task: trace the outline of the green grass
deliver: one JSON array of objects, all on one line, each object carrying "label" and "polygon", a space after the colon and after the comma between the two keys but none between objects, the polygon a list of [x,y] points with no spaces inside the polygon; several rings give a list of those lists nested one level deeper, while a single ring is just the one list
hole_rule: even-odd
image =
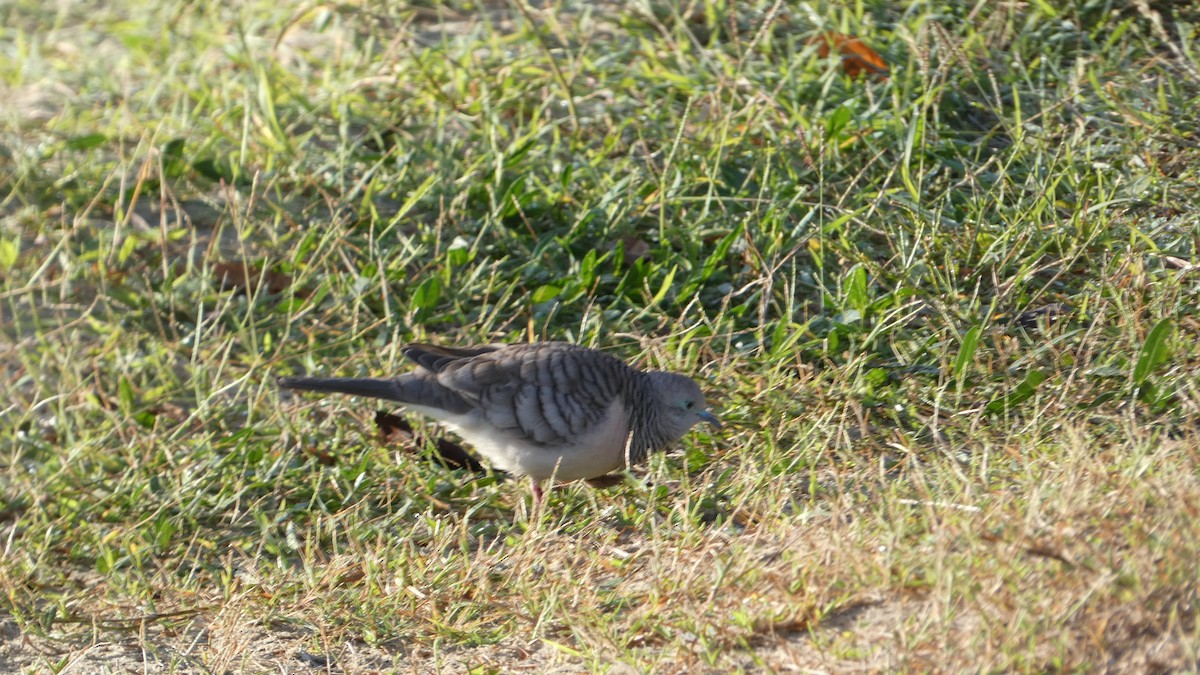
[{"label": "green grass", "polygon": [[[1013,8],[992,3],[562,4],[546,10],[505,3],[7,3],[0,10],[0,541],[0,672],[397,670],[717,672],[770,670],[1168,672],[1200,669],[1200,431],[1199,61],[1192,49],[1200,16],[1189,5],[1051,1]],[[535,515],[525,482],[453,472],[427,460],[428,434],[412,447],[378,441],[372,402],[280,394],[273,378],[292,373],[383,374],[406,368],[398,349],[409,341],[463,343],[559,338],[601,348],[641,365],[693,373],[716,399],[726,430],[696,432],[613,487],[561,486]],[[812,38],[829,29],[862,37],[890,63],[890,78],[852,79]]]}]

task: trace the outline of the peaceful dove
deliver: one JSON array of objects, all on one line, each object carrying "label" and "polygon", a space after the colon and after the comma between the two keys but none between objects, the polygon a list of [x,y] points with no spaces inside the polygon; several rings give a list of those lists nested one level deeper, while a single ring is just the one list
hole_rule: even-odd
[{"label": "peaceful dove", "polygon": [[540,482],[552,478],[565,481],[599,477],[643,460],[651,451],[661,450],[686,434],[697,422],[706,421],[720,429],[719,419],[708,410],[700,387],[686,375],[660,371],[640,371],[603,352],[563,342],[540,342],[456,348],[411,343],[401,351],[419,367],[395,378],[343,378],[281,377],[277,384],[290,389],[351,394],[394,401],[434,419],[469,442],[497,468],[533,478],[535,498],[541,500]]}]

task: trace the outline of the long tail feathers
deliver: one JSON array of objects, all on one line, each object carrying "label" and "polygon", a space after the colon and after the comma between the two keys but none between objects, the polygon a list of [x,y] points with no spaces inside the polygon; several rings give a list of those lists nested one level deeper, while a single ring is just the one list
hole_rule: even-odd
[{"label": "long tail feathers", "polygon": [[307,377],[281,377],[276,382],[282,388],[328,393],[339,393],[387,400],[413,407],[423,408],[427,414],[440,418],[445,414],[462,414],[472,411],[473,405],[457,393],[440,384],[434,377],[409,373],[396,378],[329,378]]},{"label": "long tail feathers", "polygon": [[365,378],[328,378],[306,377],[280,377],[276,382],[281,388],[330,393],[340,393],[395,401],[402,403],[410,402],[405,395],[405,389],[397,379]]}]

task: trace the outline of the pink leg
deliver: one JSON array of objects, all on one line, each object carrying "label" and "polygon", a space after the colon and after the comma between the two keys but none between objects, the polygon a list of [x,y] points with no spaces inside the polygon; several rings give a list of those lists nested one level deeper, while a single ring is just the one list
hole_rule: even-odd
[{"label": "pink leg", "polygon": [[539,481],[532,479],[532,482],[535,508],[541,504],[544,496],[542,488]]}]

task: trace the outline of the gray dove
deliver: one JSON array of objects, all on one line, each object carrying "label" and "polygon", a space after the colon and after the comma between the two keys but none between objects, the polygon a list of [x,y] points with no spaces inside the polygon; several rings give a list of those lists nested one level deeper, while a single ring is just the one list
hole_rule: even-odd
[{"label": "gray dove", "polygon": [[708,411],[701,388],[688,376],[662,371],[640,371],[603,352],[563,342],[539,342],[455,348],[410,343],[401,352],[419,367],[395,378],[340,378],[284,377],[277,381],[282,388],[341,393],[391,400],[434,419],[469,442],[497,468],[533,479],[535,499],[541,502],[540,482],[553,478],[566,481],[599,477],[643,460],[650,452],[666,448],[703,420],[721,428],[718,418]]}]

